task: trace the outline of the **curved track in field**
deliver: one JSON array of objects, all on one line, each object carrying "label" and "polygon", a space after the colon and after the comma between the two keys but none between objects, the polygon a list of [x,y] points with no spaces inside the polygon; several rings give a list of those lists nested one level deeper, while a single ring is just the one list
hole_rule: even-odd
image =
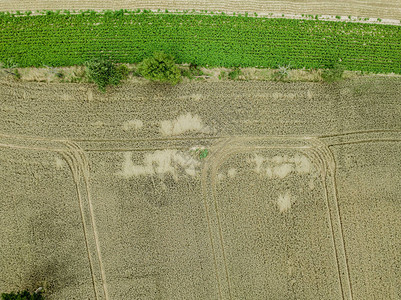
[{"label": "curved track in field", "polygon": [[[15,149],[55,152],[60,154],[66,162],[71,172],[74,183],[76,189],[85,244],[93,286],[95,299],[109,299],[107,289],[105,274],[100,252],[99,240],[95,222],[91,200],[89,178],[89,164],[85,154],[76,143],[62,140],[56,140],[30,137],[21,137],[10,135],[0,134],[0,147]],[[96,269],[97,269],[94,256],[90,246],[92,241],[95,245],[102,285],[102,293],[98,289],[98,281]],[[88,213],[91,220],[92,233],[85,222],[85,217]],[[83,202],[87,202],[89,206],[89,212],[86,212],[85,203]],[[33,145],[25,144],[26,140],[35,143]],[[9,140],[5,143],[1,140],[5,138]],[[93,242],[90,236],[93,232],[94,237]],[[83,178],[83,185],[80,178]],[[82,194],[82,189],[86,191]]]},{"label": "curved track in field", "polygon": [[[170,148],[188,149],[188,146],[200,141],[210,145],[210,156],[205,160],[202,170],[201,176],[205,210],[220,299],[233,299],[232,290],[224,245],[224,239],[218,202],[216,195],[217,171],[228,157],[237,153],[253,151],[260,149],[291,149],[300,151],[308,157],[317,170],[320,170],[321,180],[323,185],[327,210],[327,216],[331,230],[331,236],[337,268],[339,283],[343,299],[353,299],[352,282],[349,271],[347,248],[343,233],[342,219],[337,197],[338,191],[336,180],[336,161],[331,148],[340,145],[381,142],[401,142],[401,131],[393,130],[372,130],[330,135],[308,137],[294,136],[241,136],[231,137],[227,136],[195,138],[170,138],[127,140],[73,140],[51,139],[29,136],[20,136],[0,134],[0,147],[18,149],[56,152],[63,156],[69,167],[76,187],[89,262],[92,275],[92,280],[96,299],[109,299],[106,281],[106,275],[102,261],[99,240],[91,198],[90,185],[90,164],[87,157],[86,152],[107,151],[113,152],[130,151],[149,151]],[[99,267],[102,291],[98,291],[96,273]],[[95,255],[91,254],[90,246],[92,238],[95,246]],[[91,229],[85,222],[85,215],[89,216]],[[98,266],[97,265],[93,256],[97,256]]]}]

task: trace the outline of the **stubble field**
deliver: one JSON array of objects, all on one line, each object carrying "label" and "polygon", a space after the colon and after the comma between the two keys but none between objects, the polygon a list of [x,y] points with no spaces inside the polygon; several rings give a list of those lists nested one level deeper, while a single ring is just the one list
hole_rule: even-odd
[{"label": "stubble field", "polygon": [[[399,299],[401,295],[400,258],[400,167],[401,83],[399,77],[368,76],[333,84],[262,82],[204,82],[178,85],[174,87],[144,83],[122,85],[105,94],[98,93],[92,85],[21,83],[3,80],[0,84],[1,209],[2,241],[7,241],[6,246],[0,248],[0,269],[5,270],[0,278],[0,290],[32,288],[47,281],[49,299]],[[208,149],[208,156],[200,158],[199,149]]]}]

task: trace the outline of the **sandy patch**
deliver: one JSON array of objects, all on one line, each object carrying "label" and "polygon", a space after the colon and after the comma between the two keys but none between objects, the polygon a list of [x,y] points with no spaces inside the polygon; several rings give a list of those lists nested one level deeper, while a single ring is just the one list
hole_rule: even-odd
[{"label": "sandy patch", "polygon": [[144,154],[143,163],[138,165],[134,164],[132,160],[132,152],[125,152],[121,171],[117,174],[127,178],[136,176],[159,175],[171,174],[175,180],[178,180],[178,174],[186,174],[190,176],[194,176],[198,173],[198,169],[200,162],[195,159],[190,155],[181,151],[167,149],[165,150],[159,150]]},{"label": "sandy patch", "polygon": [[303,155],[295,155],[293,159],[293,161],[295,165],[295,169],[298,173],[303,174],[305,174],[310,173],[311,169],[311,163],[307,157]]},{"label": "sandy patch", "polygon": [[253,169],[257,174],[265,175],[270,178],[277,178],[282,179],[286,177],[292,173],[303,174],[307,174],[311,172],[311,164],[309,160],[305,155],[301,155],[297,154],[292,157],[284,156],[277,155],[271,158],[264,157],[256,154],[250,162],[255,165]]},{"label": "sandy patch", "polygon": [[220,173],[217,175],[217,179],[220,181],[224,180],[226,176],[222,173]]},{"label": "sandy patch", "polygon": [[255,153],[255,157],[254,157],[253,161],[255,164],[255,169],[254,169],[256,173],[260,173],[262,169],[262,165],[265,160],[263,157],[256,154]]},{"label": "sandy patch", "polygon": [[64,168],[65,164],[65,162],[61,159],[57,157],[55,159],[55,166],[57,170],[60,170]]},{"label": "sandy patch", "polygon": [[286,177],[286,176],[292,172],[293,172],[294,168],[293,165],[286,163],[285,164],[281,164],[273,168],[273,175],[278,178],[282,179]]},{"label": "sandy patch", "polygon": [[207,133],[209,130],[203,123],[201,119],[198,115],[193,115],[190,113],[178,116],[175,120],[169,120],[161,121],[160,126],[160,130],[163,135],[178,135],[187,132],[191,131]]},{"label": "sandy patch", "polygon": [[122,129],[125,131],[133,130],[137,130],[143,127],[143,122],[140,120],[137,119],[133,120],[125,121],[122,125]]},{"label": "sandy patch", "polygon": [[96,128],[97,129],[98,129],[104,126],[104,122],[100,121],[97,121],[93,123],[92,122],[92,126]]},{"label": "sandy patch", "polygon": [[312,177],[309,182],[309,188],[310,190],[314,190],[315,186],[314,180]]},{"label": "sandy patch", "polygon": [[91,88],[89,88],[87,92],[87,99],[88,101],[92,101],[93,99],[93,92]]},{"label": "sandy patch", "polygon": [[291,207],[292,200],[290,195],[289,192],[287,192],[283,195],[284,194],[280,194],[277,200],[277,206],[281,214],[289,210]]},{"label": "sandy patch", "polygon": [[238,171],[234,168],[230,168],[228,171],[227,175],[229,176],[227,177],[234,178],[236,176],[237,172]]}]

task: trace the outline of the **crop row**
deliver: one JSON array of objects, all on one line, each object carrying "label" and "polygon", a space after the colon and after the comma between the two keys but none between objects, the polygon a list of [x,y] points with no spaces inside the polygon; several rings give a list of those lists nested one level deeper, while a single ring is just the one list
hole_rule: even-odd
[{"label": "crop row", "polygon": [[59,14],[20,16],[9,14],[0,14],[0,61],[7,63],[12,62],[22,67],[29,66],[62,66],[82,64],[89,59],[101,55],[109,57],[117,62],[136,63],[151,55],[156,51],[162,51],[174,55],[178,63],[189,63],[212,66],[243,66],[276,67],[290,64],[294,68],[318,68],[331,66],[337,62],[343,65],[346,69],[385,73],[392,72],[401,74],[401,27],[397,26],[311,20],[280,19],[219,15],[178,14],[145,12],[128,14],[120,13],[101,13],[90,12],[79,14]]}]

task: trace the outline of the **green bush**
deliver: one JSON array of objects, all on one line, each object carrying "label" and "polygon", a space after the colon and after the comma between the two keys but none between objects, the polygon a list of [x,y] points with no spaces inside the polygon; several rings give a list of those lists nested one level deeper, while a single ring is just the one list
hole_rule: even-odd
[{"label": "green bush", "polygon": [[333,82],[341,80],[345,69],[343,66],[338,63],[335,63],[332,68],[327,69],[323,70],[322,75],[321,75],[324,81],[329,82]]},{"label": "green bush", "polygon": [[181,75],[190,79],[194,79],[195,76],[200,76],[204,75],[203,71],[201,70],[200,66],[199,66],[195,64],[190,63],[189,67],[181,70]]},{"label": "green bush", "polygon": [[42,300],[44,299],[42,294],[40,292],[38,293],[32,293],[32,295],[29,291],[25,290],[25,291],[14,293],[15,292],[7,293],[2,293],[1,296],[1,300]]},{"label": "green bush", "polygon": [[117,66],[117,71],[120,75],[121,80],[123,80],[127,79],[128,76],[130,71],[128,67],[126,67],[128,66],[124,64]]},{"label": "green bush", "polygon": [[240,67],[235,67],[233,70],[228,73],[228,77],[232,80],[233,80],[237,79],[241,74],[242,76],[242,71],[238,68]]},{"label": "green bush", "polygon": [[88,74],[90,79],[95,83],[96,83],[101,91],[105,91],[107,85],[118,85],[122,79],[121,68],[120,70],[110,61],[106,59],[102,58],[98,58],[87,62],[85,64],[88,70]]},{"label": "green bush", "polygon": [[180,82],[181,78],[181,72],[177,65],[176,65],[173,57],[162,52],[155,52],[153,56],[145,59],[139,64],[138,69],[140,74],[147,79],[154,81],[160,82],[167,83],[174,85]]}]

